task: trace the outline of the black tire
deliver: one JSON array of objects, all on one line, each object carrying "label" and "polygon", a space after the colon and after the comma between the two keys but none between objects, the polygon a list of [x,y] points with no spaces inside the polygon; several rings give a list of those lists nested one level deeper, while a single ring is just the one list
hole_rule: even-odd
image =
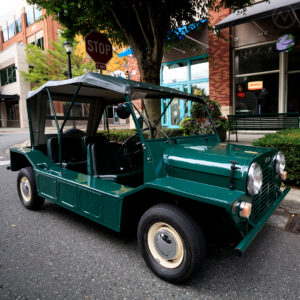
[{"label": "black tire", "polygon": [[138,234],[137,234],[139,249],[145,261],[151,270],[161,278],[172,283],[177,283],[184,282],[197,272],[203,263],[206,256],[206,244],[204,236],[198,224],[189,215],[179,208],[174,205],[168,204],[158,204],[147,210],[141,218],[138,227]]},{"label": "black tire", "polygon": [[44,199],[38,196],[37,191],[36,182],[35,184],[35,179],[32,167],[28,167],[21,169],[18,174],[17,181],[17,187],[18,193],[20,200],[24,206],[26,208],[30,210],[35,210],[40,209],[44,202]]}]

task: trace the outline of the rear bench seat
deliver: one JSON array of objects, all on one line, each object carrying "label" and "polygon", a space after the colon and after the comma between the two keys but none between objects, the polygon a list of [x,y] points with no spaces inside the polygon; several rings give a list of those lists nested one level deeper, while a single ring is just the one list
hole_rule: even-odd
[{"label": "rear bench seat", "polygon": [[[81,137],[73,137],[65,136],[61,138],[62,143],[61,147],[62,151],[62,162],[66,168],[82,173],[86,173],[86,161],[83,156]],[[47,140],[47,154],[52,161],[59,164],[59,156],[58,137],[53,137]]]}]

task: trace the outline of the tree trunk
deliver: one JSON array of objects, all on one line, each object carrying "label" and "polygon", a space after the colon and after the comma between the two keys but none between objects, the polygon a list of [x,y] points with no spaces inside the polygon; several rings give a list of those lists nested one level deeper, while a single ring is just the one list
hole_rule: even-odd
[{"label": "tree trunk", "polygon": [[[147,83],[158,85],[160,85],[160,73],[161,61],[157,62],[156,62],[151,59],[147,59],[145,60],[139,59],[138,54],[137,56],[137,60],[139,68],[141,79],[142,82]],[[144,102],[149,118],[152,124],[156,124],[156,122],[159,127],[160,125],[160,121],[158,121],[161,115],[161,100],[159,99],[148,99],[144,101]]]}]

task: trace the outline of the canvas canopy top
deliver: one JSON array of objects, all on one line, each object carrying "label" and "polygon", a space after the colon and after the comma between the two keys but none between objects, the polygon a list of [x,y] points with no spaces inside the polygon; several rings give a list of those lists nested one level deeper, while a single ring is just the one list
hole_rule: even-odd
[{"label": "canvas canopy top", "polygon": [[[121,78],[104,75],[96,73],[88,73],[78,77],[70,79],[58,81],[49,81],[38,89],[30,92],[26,95],[29,102],[33,99],[42,94],[47,95],[47,88],[52,96],[61,98],[65,97],[70,99],[74,94],[80,84],[80,88],[76,99],[98,99],[103,101],[107,104],[114,104],[126,101],[124,95],[129,95],[131,100],[140,99],[149,99],[174,98],[187,99],[195,101],[202,101],[201,97],[182,92],[177,90],[165,87],[133,81]],[[48,97],[40,97],[44,99]]]}]

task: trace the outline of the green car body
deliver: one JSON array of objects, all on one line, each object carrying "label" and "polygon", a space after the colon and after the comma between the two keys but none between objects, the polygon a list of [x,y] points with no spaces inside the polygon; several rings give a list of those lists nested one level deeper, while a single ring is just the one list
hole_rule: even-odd
[{"label": "green car body", "polygon": [[[223,215],[238,235],[236,250],[239,254],[244,252],[290,189],[280,190],[281,178],[276,173],[276,157],[278,150],[274,149],[244,146],[225,143],[221,143],[217,133],[203,136],[198,135],[150,139],[145,138],[132,101],[143,96],[153,99],[170,98],[190,99],[196,101],[202,101],[200,97],[194,96],[170,89],[119,79],[97,74],[87,74],[78,78],[59,82],[51,82],[43,86],[39,90],[29,93],[27,101],[32,146],[27,148],[14,148],[10,150],[12,172],[27,167],[32,167],[38,196],[46,199],[118,232],[129,227],[129,223],[135,219],[138,221],[142,214],[150,207],[156,204],[165,202],[177,205],[197,219],[197,215],[205,215],[206,208],[213,217],[215,211],[219,213],[215,216]],[[90,116],[87,134],[95,135],[104,109],[97,101],[92,93],[98,88],[102,103],[108,97],[111,101],[106,100],[106,104],[126,102],[135,124],[142,149],[139,183],[125,184],[120,180],[108,180],[92,175],[90,163],[91,148],[87,148],[87,172],[78,172],[63,166],[61,145],[59,149],[60,163],[51,160],[45,149],[47,142],[47,136],[44,132],[45,122],[45,100],[52,102],[51,97],[67,97],[71,104],[85,97],[91,99],[90,105],[94,105],[93,116]],[[249,167],[255,162],[261,166],[263,182],[260,192],[254,196],[249,195],[247,188]],[[241,202],[252,203],[252,211],[249,218],[240,217],[239,206]],[[54,113],[51,121],[55,119],[58,130],[58,142],[64,134]]]}]

